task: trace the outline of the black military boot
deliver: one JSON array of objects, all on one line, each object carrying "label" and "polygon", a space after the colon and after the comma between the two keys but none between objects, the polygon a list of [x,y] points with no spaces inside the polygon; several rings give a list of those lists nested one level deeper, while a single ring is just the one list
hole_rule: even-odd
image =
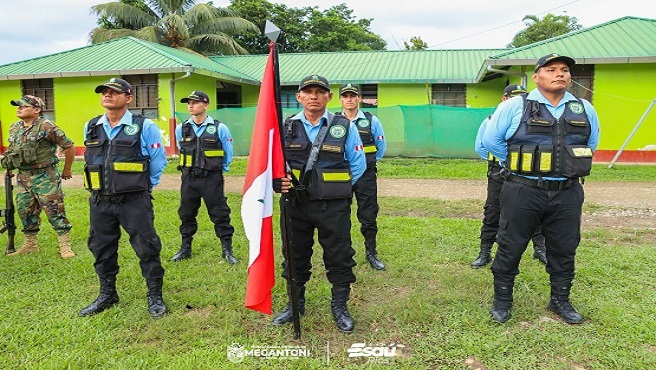
[{"label": "black military boot", "polygon": [[504,284],[494,281],[494,298],[492,308],[489,310],[493,320],[499,323],[504,323],[509,320],[511,315],[510,312],[512,307],[513,297],[513,284]]},{"label": "black military boot", "polygon": [[484,266],[491,262],[491,258],[490,254],[491,252],[492,244],[482,243],[481,243],[478,257],[471,263],[471,267],[474,268],[479,268]]},{"label": "black military boot", "polygon": [[119,302],[119,298],[117,294],[115,282],[117,278],[113,277],[108,278],[101,278],[100,281],[99,295],[94,302],[82,309],[79,313],[80,316],[90,316],[101,312],[113,306]]},{"label": "black military boot", "polygon": [[163,278],[151,278],[146,280],[148,289],[147,295],[148,305],[148,311],[152,318],[159,318],[163,316],[167,311],[167,307],[166,307],[162,297],[162,292]]},{"label": "black military boot", "polygon": [[537,259],[545,265],[547,264],[546,247],[545,238],[542,234],[534,236],[532,239],[534,249],[533,258]]},{"label": "black military boot", "polygon": [[192,254],[192,249],[191,247],[193,238],[183,238],[182,241],[180,249],[171,259],[171,261],[177,262],[182,260],[185,259],[191,258]]},{"label": "black military boot", "polygon": [[[291,300],[289,300],[285,309],[277,314],[275,316],[271,322],[275,325],[282,325],[293,321],[293,317]],[[298,307],[300,316],[305,314],[305,286],[298,286]]]},{"label": "black military boot", "polygon": [[366,259],[375,270],[384,270],[385,266],[383,262],[377,257],[376,242],[374,241],[365,241],[366,253]]},{"label": "black military boot", "polygon": [[347,303],[350,293],[350,286],[338,286],[334,285],[331,290],[332,294],[331,306],[332,314],[338,328],[341,332],[349,334],[353,332],[354,328],[354,322],[347,308]]},{"label": "black military boot", "polygon": [[552,283],[551,288],[551,300],[547,308],[560,316],[561,316],[564,321],[569,324],[578,324],[583,322],[583,317],[574,309],[569,300],[571,284],[556,284]]},{"label": "black military boot", "polygon": [[238,261],[235,257],[234,258],[232,244],[232,240],[227,239],[225,240],[221,240],[222,246],[222,258],[225,258],[229,264],[233,265],[239,262]]}]

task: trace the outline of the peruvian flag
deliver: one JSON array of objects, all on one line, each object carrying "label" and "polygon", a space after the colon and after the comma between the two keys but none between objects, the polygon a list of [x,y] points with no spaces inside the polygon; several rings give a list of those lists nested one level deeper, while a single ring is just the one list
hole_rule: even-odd
[{"label": "peruvian flag", "polygon": [[272,179],[285,177],[282,149],[280,137],[280,126],[275,98],[273,51],[273,43],[270,44],[270,52],[265,69],[258,102],[243,192],[241,212],[244,229],[249,242],[249,255],[248,274],[244,307],[268,314],[272,314],[272,290],[274,286],[274,263],[272,218],[273,210],[273,202]]}]

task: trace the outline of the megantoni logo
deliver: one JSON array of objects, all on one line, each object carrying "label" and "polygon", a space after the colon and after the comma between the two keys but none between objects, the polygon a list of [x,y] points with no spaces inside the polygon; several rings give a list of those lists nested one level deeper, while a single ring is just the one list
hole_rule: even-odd
[{"label": "megantoni logo", "polygon": [[369,126],[370,122],[369,120],[365,118],[366,119],[361,119],[357,121],[358,126],[365,128]]}]

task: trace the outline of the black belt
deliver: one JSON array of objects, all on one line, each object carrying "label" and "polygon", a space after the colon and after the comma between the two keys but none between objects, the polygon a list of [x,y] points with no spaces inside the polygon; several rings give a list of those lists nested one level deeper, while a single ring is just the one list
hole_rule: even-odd
[{"label": "black belt", "polygon": [[561,190],[566,189],[571,187],[578,182],[578,178],[571,178],[564,180],[546,180],[532,179],[512,174],[507,177],[508,181],[516,182],[534,187],[543,189],[548,190]]},{"label": "black belt", "polygon": [[137,192],[125,193],[109,195],[103,195],[95,192],[97,198],[105,202],[113,204],[120,204],[136,199],[140,198],[146,195],[148,193],[145,191],[141,191]]}]

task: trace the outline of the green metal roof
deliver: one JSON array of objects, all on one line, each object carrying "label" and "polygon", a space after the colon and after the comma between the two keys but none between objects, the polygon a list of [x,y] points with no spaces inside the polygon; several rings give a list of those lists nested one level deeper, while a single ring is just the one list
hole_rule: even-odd
[{"label": "green metal roof", "polygon": [[[367,51],[279,54],[281,85],[296,85],[305,75],[316,74],[324,76],[332,83],[339,84],[351,81],[365,83],[475,83],[485,59],[507,49],[480,49],[476,50],[433,50],[411,51]],[[211,59],[225,66],[237,69],[255,79],[261,78],[267,55],[243,55],[239,56],[210,56]]]},{"label": "green metal roof", "polygon": [[507,51],[494,56],[486,61],[490,65],[495,66],[506,65],[532,65],[541,56],[551,53],[556,53],[573,57],[580,64],[642,63],[656,63],[656,20],[636,17],[624,17],[591,27]]},{"label": "green metal roof", "polygon": [[183,72],[191,72],[215,77],[228,81],[259,84],[259,78],[253,79],[239,71],[216,63],[209,59],[200,55],[130,37],[125,37],[45,56],[0,66],[0,80],[10,80],[59,77],[94,76],[118,74],[119,75]]}]

